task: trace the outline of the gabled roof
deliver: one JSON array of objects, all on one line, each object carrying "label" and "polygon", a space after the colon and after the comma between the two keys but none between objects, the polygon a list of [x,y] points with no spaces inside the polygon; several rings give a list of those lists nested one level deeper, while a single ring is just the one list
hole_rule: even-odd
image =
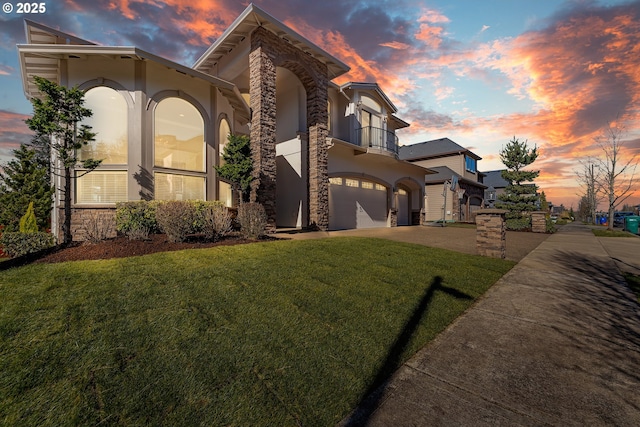
[{"label": "gabled roof", "polygon": [[487,185],[468,179],[449,168],[445,166],[440,166],[436,167],[429,167],[429,169],[437,173],[430,175],[425,175],[425,185],[436,184],[441,184],[455,176],[459,182],[463,182],[482,188],[486,188]]},{"label": "gabled roof", "polygon": [[329,80],[333,79],[349,71],[350,67],[325,51],[255,5],[250,4],[243,12],[207,50],[194,64],[193,68],[208,73],[219,60],[237,46],[257,28],[262,27],[328,66]]},{"label": "gabled roof", "polygon": [[64,44],[68,45],[72,44],[79,45],[95,45],[95,43],[74,36],[33,21],[25,19],[24,21],[27,44]]},{"label": "gabled roof", "polygon": [[375,92],[383,101],[390,110],[390,118],[396,125],[396,129],[406,128],[410,126],[410,124],[403,120],[393,115],[398,111],[396,107],[382,90],[377,83],[352,82],[348,82],[338,86],[336,85],[337,89],[341,92],[345,90],[355,90]]},{"label": "gabled roof", "polygon": [[387,105],[392,111],[392,113],[396,113],[398,111],[396,107],[381,89],[377,83],[352,82],[348,82],[343,84],[339,87],[340,91],[349,90],[349,89],[356,90],[374,91]]},{"label": "gabled roof", "polygon": [[456,143],[448,138],[443,138],[424,142],[400,147],[399,156],[401,159],[408,160],[420,160],[424,159],[442,157],[459,154],[465,154],[477,160],[481,160],[481,158],[472,152]]},{"label": "gabled roof", "polygon": [[60,59],[79,60],[92,56],[105,57],[124,60],[143,60],[155,62],[180,73],[201,79],[217,87],[243,119],[249,120],[250,114],[249,108],[235,85],[219,78],[200,72],[135,47],[117,46],[102,46],[94,44],[37,23],[30,21],[25,21],[25,26],[27,33],[27,40],[34,40],[40,43],[33,43],[17,45],[21,66],[24,92],[28,99],[41,96],[33,77],[38,76],[60,84]]},{"label": "gabled roof", "polygon": [[487,187],[491,186],[497,189],[500,188],[505,188],[509,184],[501,175],[502,170],[495,170],[493,171],[483,172],[484,175],[483,182]]}]

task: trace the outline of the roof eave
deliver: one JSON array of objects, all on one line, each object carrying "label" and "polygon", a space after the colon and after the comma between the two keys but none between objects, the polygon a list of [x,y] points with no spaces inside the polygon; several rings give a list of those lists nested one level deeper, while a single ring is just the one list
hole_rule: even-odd
[{"label": "roof eave", "polygon": [[[331,80],[349,71],[350,67],[313,43],[266,12],[253,4],[250,4],[242,13],[205,52],[193,65],[194,70],[201,67],[210,59],[210,57],[219,50],[222,50],[222,46],[238,31],[242,25],[248,25],[254,29],[261,26],[272,32],[281,39],[287,39],[292,45],[327,65],[328,71],[328,78]],[[220,52],[222,56],[228,52]],[[242,33],[244,37],[250,35]]]},{"label": "roof eave", "polygon": [[246,103],[235,85],[219,78],[190,68],[134,47],[120,46],[74,45],[44,45],[22,44],[17,46],[20,59],[21,71],[25,96],[29,99],[39,96],[34,89],[35,84],[30,84],[30,78],[41,73],[29,71],[27,61],[28,55],[45,59],[49,59],[56,64],[41,69],[47,71],[41,76],[60,84],[58,77],[51,78],[54,73],[59,77],[59,59],[72,59],[76,56],[86,56],[90,55],[103,56],[117,56],[140,60],[147,60],[157,63],[186,75],[204,80],[218,88],[240,114],[243,119],[250,120],[250,108]]}]

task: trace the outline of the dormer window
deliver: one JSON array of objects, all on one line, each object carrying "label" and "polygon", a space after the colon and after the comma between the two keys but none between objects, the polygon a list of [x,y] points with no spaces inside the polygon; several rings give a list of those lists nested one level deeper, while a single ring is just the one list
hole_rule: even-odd
[{"label": "dormer window", "polygon": [[466,171],[473,173],[477,173],[477,163],[476,159],[469,156],[465,155],[465,167]]}]

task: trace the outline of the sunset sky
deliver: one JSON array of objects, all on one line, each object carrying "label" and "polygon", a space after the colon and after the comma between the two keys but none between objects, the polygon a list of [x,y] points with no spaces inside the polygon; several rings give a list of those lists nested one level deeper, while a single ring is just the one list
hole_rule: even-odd
[{"label": "sunset sky", "polygon": [[[631,156],[640,150],[640,0],[561,1],[557,0],[365,0],[258,0],[254,3],[351,67],[350,73],[335,82],[377,82],[398,108],[398,116],[412,125],[398,134],[403,145],[447,137],[482,157],[477,166],[482,171],[504,168],[497,153],[515,136],[539,147],[540,156],[533,166],[542,172],[537,182],[552,203],[577,208],[580,190],[574,176],[582,158],[602,153],[593,140],[611,121],[624,126],[626,155]],[[242,0],[45,0],[45,14],[0,13],[0,164],[9,160],[12,149],[31,138],[23,120],[33,112],[23,93],[16,44],[25,43],[23,18],[30,19],[103,45],[133,46],[190,66],[249,4]],[[640,191],[629,202],[640,203]]]}]

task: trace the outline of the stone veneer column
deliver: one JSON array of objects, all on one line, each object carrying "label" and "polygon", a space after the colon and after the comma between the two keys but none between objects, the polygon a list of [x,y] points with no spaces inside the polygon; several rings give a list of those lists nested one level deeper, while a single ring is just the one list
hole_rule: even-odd
[{"label": "stone veneer column", "polygon": [[311,93],[307,93],[307,110],[309,129],[309,160],[308,164],[309,170],[308,188],[309,194],[309,226],[322,230],[329,230],[329,191],[328,168],[328,149],[326,139],[328,135],[327,123],[328,119],[327,106],[327,87],[328,83],[326,76],[316,76],[316,80]]},{"label": "stone veneer column", "polygon": [[541,211],[531,212],[532,232],[537,233],[546,233],[546,213]]},{"label": "stone veneer column", "polygon": [[476,222],[477,227],[476,236],[476,240],[477,250],[479,255],[504,259],[506,256],[506,231],[505,216],[506,210],[496,209],[484,209],[477,211]]},{"label": "stone veneer column", "polygon": [[276,67],[280,66],[289,69],[299,78],[307,93],[308,157],[308,227],[327,230],[329,225],[328,180],[327,114],[328,87],[327,66],[261,27],[251,34],[250,73],[250,88],[252,116],[251,135],[255,180],[252,184],[251,199],[264,205],[271,227],[275,229],[276,208]]},{"label": "stone veneer column", "polygon": [[251,186],[251,201],[260,203],[264,206],[270,228],[275,229],[276,213],[276,152],[275,148],[276,140],[276,67],[268,50],[264,46],[260,31],[256,31],[252,36],[251,45],[251,52],[249,56],[250,66],[250,106],[252,110],[251,135],[251,142],[254,172],[254,180]]}]

